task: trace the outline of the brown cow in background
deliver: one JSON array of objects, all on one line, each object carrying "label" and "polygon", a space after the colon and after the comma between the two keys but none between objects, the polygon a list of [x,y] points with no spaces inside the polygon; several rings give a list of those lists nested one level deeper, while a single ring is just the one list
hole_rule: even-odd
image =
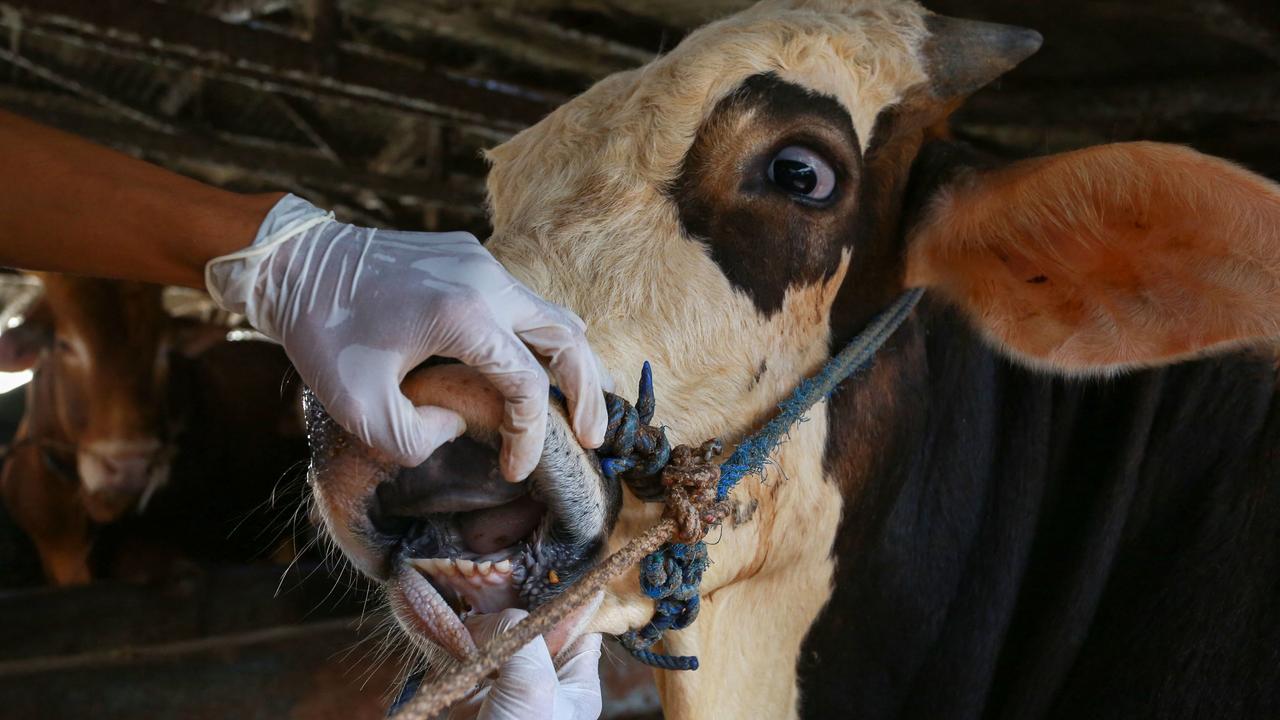
[{"label": "brown cow in background", "polygon": [[26,409],[0,478],[0,495],[17,525],[33,539],[46,578],[58,585],[82,583],[98,576],[150,576],[158,559],[248,560],[270,554],[297,502],[275,497],[293,464],[305,457],[296,387],[284,383],[290,368],[282,350],[267,342],[226,342],[227,327],[173,318],[164,310],[160,286],[45,275],[44,296],[17,326],[0,334],[0,371],[34,368],[35,375],[26,392]]}]

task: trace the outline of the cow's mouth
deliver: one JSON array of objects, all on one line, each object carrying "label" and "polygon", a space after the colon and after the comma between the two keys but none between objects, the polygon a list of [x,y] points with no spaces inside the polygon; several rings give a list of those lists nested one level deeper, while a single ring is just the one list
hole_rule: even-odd
[{"label": "cow's mouth", "polygon": [[403,469],[395,480],[379,485],[372,514],[376,528],[403,538],[393,560],[392,599],[401,609],[413,612],[408,622],[416,630],[457,657],[466,657],[475,649],[460,620],[469,612],[490,613],[514,607],[528,609],[547,601],[565,581],[558,574],[576,575],[575,561],[590,560],[555,538],[556,519],[539,497],[533,481],[509,484],[499,476],[497,450],[487,444],[465,436],[445,445],[420,467]]},{"label": "cow's mouth", "polygon": [[[498,425],[502,409],[501,397],[479,385],[462,366],[445,366],[423,371],[405,383],[405,390],[416,403],[446,403],[465,417],[468,433],[438,449],[424,464],[406,469],[386,461],[339,429],[312,398],[308,398],[308,426],[313,448],[312,484],[331,534],[351,559],[384,584],[398,623],[421,647],[432,643],[460,659],[471,656],[476,649],[462,621],[468,613],[491,613],[510,608],[534,609],[569,587],[598,557],[618,512],[621,494],[616,482],[603,479],[593,454],[578,446],[561,411],[551,412],[542,460],[530,478],[520,483],[507,483],[498,472]],[[553,654],[593,612],[588,609],[563,621],[545,638]]]}]

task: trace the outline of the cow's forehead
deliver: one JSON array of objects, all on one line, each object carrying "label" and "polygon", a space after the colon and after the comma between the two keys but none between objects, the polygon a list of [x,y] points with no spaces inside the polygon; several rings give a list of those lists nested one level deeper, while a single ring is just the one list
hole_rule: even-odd
[{"label": "cow's forehead", "polygon": [[917,3],[888,0],[793,0],[789,2],[763,2],[745,12],[698,30],[668,55],[654,62],[641,76],[637,90],[642,101],[687,96],[688,108],[666,108],[672,122],[682,124],[686,133],[707,117],[717,103],[751,77],[769,72],[811,91],[837,99],[848,111],[860,138],[869,139],[877,116],[887,106],[899,101],[907,90],[928,79],[919,51],[926,37],[925,12]]},{"label": "cow's forehead", "polygon": [[639,69],[612,75],[489,154],[493,165],[489,183],[495,229],[524,233],[553,226],[563,234],[566,212],[584,222],[600,222],[584,204],[606,207],[609,198],[632,193],[639,187],[664,188],[674,180],[698,130],[720,101],[751,78],[768,72],[795,85],[835,99],[848,112],[861,144],[869,144],[880,112],[928,79],[920,51],[928,34],[925,24],[926,11],[914,2],[890,0],[792,0],[788,2],[763,2],[748,10],[697,30],[668,54]]}]

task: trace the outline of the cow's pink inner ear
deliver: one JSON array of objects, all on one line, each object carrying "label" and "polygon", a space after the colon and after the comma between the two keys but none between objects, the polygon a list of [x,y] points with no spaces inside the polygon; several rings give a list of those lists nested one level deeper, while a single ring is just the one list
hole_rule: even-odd
[{"label": "cow's pink inner ear", "polygon": [[1176,146],[1148,143],[1108,145],[1035,159],[966,178],[940,194],[911,239],[907,283],[932,288],[962,307],[988,336],[1015,355],[1039,365],[1076,373],[1167,362],[1226,345],[1280,336],[1280,186],[1225,161]]}]

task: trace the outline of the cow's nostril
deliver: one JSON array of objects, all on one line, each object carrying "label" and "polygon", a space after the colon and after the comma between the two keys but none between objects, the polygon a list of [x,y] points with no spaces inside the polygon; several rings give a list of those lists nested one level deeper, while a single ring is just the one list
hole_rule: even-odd
[{"label": "cow's nostril", "polygon": [[413,519],[441,513],[458,513],[501,506],[519,498],[527,493],[527,483],[509,483],[502,478],[498,466],[498,453],[492,446],[464,436],[442,446],[427,461],[416,467],[402,469],[393,480],[377,486],[375,507],[371,509],[376,523],[389,530],[388,522],[394,519]]},{"label": "cow's nostril", "polygon": [[111,473],[122,478],[140,477],[145,474],[150,463],[148,457],[142,456],[126,456],[113,458],[103,458],[104,465]]},{"label": "cow's nostril", "polygon": [[143,491],[148,485],[162,448],[159,442],[151,441],[124,442],[118,441],[100,441],[82,446],[77,465],[81,480],[87,489],[92,492],[108,491],[112,492],[135,493]]}]

